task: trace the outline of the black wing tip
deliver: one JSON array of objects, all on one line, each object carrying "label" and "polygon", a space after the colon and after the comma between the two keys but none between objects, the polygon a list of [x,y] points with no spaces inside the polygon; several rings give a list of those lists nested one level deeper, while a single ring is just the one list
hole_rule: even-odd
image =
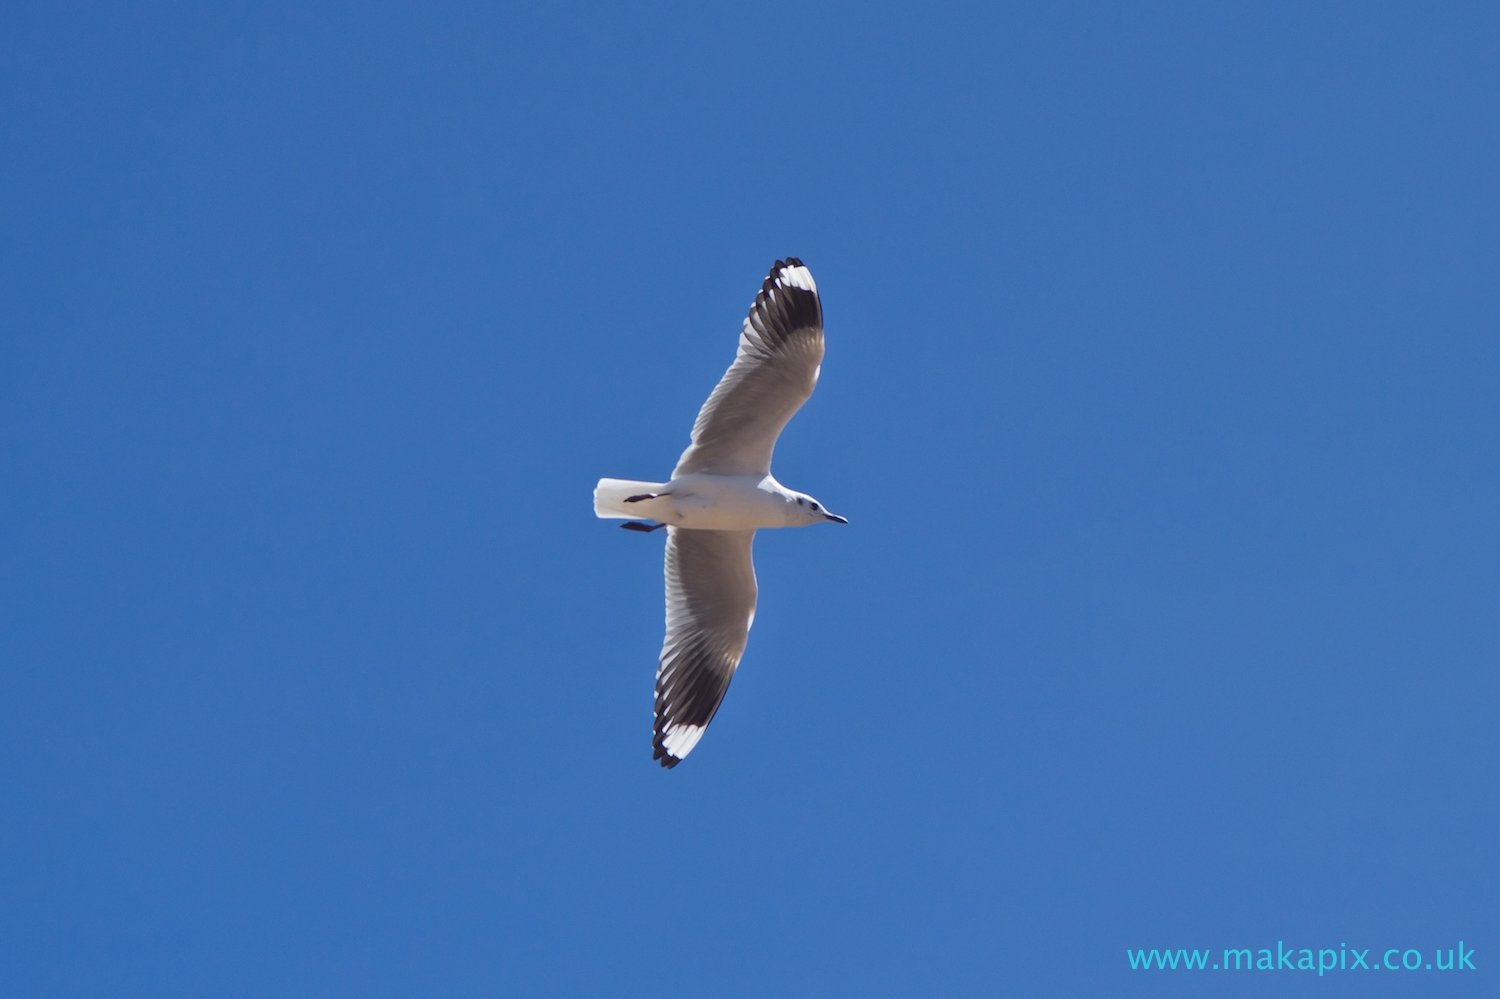
[{"label": "black wing tip", "polygon": [[661,766],[665,769],[671,769],[681,762],[681,758],[673,756],[665,750],[659,739],[654,744],[653,759],[659,761]]},{"label": "black wing tip", "polygon": [[782,270],[789,267],[806,267],[801,259],[790,255],[785,260],[777,259],[773,264],[762,286],[762,292],[768,292],[776,286]]},{"label": "black wing tip", "polygon": [[[759,312],[766,323],[775,328],[777,337],[783,337],[797,329],[811,327],[821,329],[822,323],[821,301],[817,291],[782,283],[782,272],[790,267],[807,268],[800,258],[788,257],[774,263],[752,307],[752,313]],[[759,328],[762,323],[754,323]]]}]

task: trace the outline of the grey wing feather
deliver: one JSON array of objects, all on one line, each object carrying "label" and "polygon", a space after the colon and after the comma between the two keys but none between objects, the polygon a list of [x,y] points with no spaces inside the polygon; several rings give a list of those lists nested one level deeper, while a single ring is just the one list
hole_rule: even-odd
[{"label": "grey wing feather", "polygon": [[687,530],[669,527],[665,561],[667,630],[657,673],[653,757],[670,769],[691,751],[717,711],[745,649],[758,595],[751,551],[755,531]]},{"label": "grey wing feather", "polygon": [[683,454],[673,476],[697,472],[769,475],[773,450],[781,430],[814,390],[824,353],[821,303],[810,273],[797,257],[775,262],[743,325],[736,358],[703,406],[694,425],[691,445]]}]

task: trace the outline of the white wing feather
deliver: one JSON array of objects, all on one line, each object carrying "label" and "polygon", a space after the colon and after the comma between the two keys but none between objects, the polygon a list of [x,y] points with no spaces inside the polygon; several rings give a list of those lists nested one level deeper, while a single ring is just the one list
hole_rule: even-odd
[{"label": "white wing feather", "polygon": [[744,651],[755,609],[757,590],[752,558],[753,531],[685,530],[669,526],[665,561],[667,630],[657,673],[655,723],[653,743],[654,758],[670,769],[693,749],[719,707]]},{"label": "white wing feather", "polygon": [[816,384],[824,351],[821,304],[811,274],[796,257],[776,262],[744,321],[736,358],[701,409],[694,426],[691,446],[683,453],[673,476],[701,472],[731,475],[769,474],[774,445],[784,426],[810,396]]}]

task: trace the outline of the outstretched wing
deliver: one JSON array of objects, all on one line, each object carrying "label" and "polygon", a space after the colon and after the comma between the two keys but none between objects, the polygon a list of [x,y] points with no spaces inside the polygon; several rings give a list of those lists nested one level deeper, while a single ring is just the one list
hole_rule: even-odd
[{"label": "outstretched wing", "polygon": [[682,456],[672,476],[701,472],[742,475],[768,475],[775,442],[788,421],[810,396],[817,381],[824,350],[821,304],[811,274],[798,258],[775,262],[743,325],[736,358],[702,408],[693,427],[692,443]]},{"label": "outstretched wing", "polygon": [[687,530],[669,527],[665,558],[667,631],[657,673],[653,757],[671,769],[693,749],[717,711],[744,651],[756,605],[757,589],[752,559],[753,531]]}]

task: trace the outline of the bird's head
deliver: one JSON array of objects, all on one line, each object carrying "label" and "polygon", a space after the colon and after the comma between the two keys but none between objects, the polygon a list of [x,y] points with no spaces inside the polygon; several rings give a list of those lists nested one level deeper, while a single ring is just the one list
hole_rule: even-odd
[{"label": "bird's head", "polygon": [[847,525],[847,519],[828,511],[813,497],[796,492],[790,505],[794,526],[804,526],[828,521]]}]

